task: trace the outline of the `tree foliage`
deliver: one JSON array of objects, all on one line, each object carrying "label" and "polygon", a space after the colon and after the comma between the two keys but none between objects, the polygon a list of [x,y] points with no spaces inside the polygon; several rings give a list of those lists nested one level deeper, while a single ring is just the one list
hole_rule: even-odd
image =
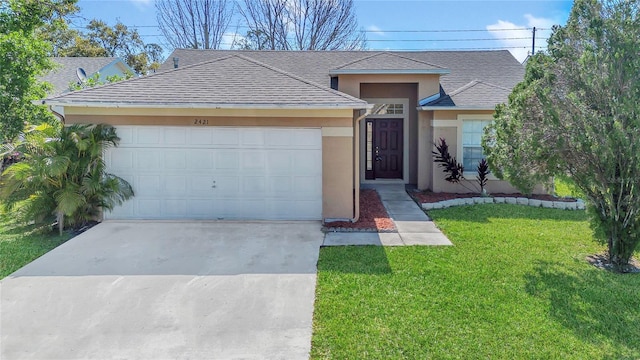
[{"label": "tree foliage", "polygon": [[574,4],[567,25],[555,28],[549,41],[548,54],[537,54],[528,61],[525,80],[517,86],[509,98],[508,104],[496,107],[496,121],[487,129],[483,144],[493,171],[497,176],[505,178],[524,191],[531,191],[533,185],[557,175],[567,176],[585,194],[596,236],[607,244],[611,264],[617,271],[625,271],[630,259],[640,240],[640,64],[640,19],[639,14],[640,0],[577,0]]},{"label": "tree foliage", "polygon": [[15,138],[27,123],[40,123],[44,121],[53,121],[52,115],[42,106],[35,105],[34,101],[45,97],[47,89],[46,85],[39,82],[38,78],[53,68],[53,64],[48,58],[51,47],[49,43],[37,35],[39,28],[53,23],[72,9],[76,1],[70,0],[2,0],[0,4],[0,144],[9,141]]},{"label": "tree foliage", "polygon": [[[357,50],[364,49],[366,44],[364,33],[359,29],[354,6],[352,0],[245,0],[240,12],[250,30],[247,34],[249,40],[242,43],[246,47],[256,44],[263,48],[274,50]],[[260,41],[253,42],[254,38]]]},{"label": "tree foliage", "polygon": [[170,45],[175,48],[212,49],[219,49],[224,35],[228,28],[235,9],[234,2],[223,0],[158,0],[155,4],[158,23],[161,31]]},{"label": "tree foliage", "polygon": [[4,145],[1,153],[21,154],[22,159],[5,170],[0,178],[0,196],[9,210],[13,210],[17,217],[23,220],[41,222],[53,216],[57,217],[60,233],[66,225],[79,225],[97,218],[101,210],[109,210],[133,196],[133,190],[126,181],[105,171],[105,164],[102,158],[104,149],[117,144],[119,140],[113,127],[106,125],[73,125],[69,126],[43,124],[30,127],[16,143]]},{"label": "tree foliage", "polygon": [[157,44],[145,44],[141,37],[136,29],[132,29],[118,21],[114,26],[110,26],[101,20],[93,19],[86,28],[86,33],[81,33],[75,30],[71,30],[72,35],[66,34],[65,37],[73,37],[72,41],[66,43],[65,47],[61,44],[57,50],[58,56],[64,56],[79,57],[83,56],[90,57],[120,57],[139,74],[146,74],[149,70],[158,68],[162,52],[162,48]]}]

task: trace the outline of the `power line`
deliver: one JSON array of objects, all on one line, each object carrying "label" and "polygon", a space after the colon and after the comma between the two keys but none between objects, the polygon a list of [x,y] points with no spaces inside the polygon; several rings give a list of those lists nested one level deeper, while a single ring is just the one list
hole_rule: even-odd
[{"label": "power line", "polygon": [[[370,30],[360,30],[360,32],[369,33],[447,33],[470,32],[483,32],[506,31],[532,31],[534,27],[524,27],[526,28],[518,27],[520,28],[488,29],[437,29],[425,30],[427,29],[419,30],[416,29],[412,30],[386,30],[382,29]],[[160,28],[160,25],[125,25],[130,28]],[[72,26],[70,27],[74,29],[85,29],[89,24],[84,25]],[[250,27],[245,25],[240,25],[236,26],[229,26],[233,28],[250,29]],[[552,30],[549,28],[540,28],[536,27],[536,30]]]}]

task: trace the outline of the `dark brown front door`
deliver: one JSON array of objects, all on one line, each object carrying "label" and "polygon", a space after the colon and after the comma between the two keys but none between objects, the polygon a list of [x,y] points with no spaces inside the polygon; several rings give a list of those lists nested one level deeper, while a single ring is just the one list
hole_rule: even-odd
[{"label": "dark brown front door", "polygon": [[373,129],[374,134],[373,138],[374,176],[375,178],[396,179],[401,179],[403,176],[403,119],[375,119]]}]

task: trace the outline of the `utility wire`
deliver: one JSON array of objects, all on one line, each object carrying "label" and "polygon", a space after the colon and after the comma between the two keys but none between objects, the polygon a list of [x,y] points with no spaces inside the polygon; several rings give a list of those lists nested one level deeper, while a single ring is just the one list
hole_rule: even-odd
[{"label": "utility wire", "polygon": [[[516,28],[492,29],[493,30],[484,29],[443,29],[421,30],[386,30],[382,29],[378,30],[360,30],[360,32],[369,33],[437,33],[460,32],[484,32],[491,31],[489,32],[498,31],[532,31],[534,27],[520,27]],[[125,25],[130,28],[160,28],[160,25]],[[85,29],[89,24],[82,25],[70,26],[74,29]],[[240,25],[238,26],[230,26],[230,28],[234,28],[250,29],[250,27],[245,25]],[[537,30],[552,30],[549,28],[540,28],[536,27]]]}]

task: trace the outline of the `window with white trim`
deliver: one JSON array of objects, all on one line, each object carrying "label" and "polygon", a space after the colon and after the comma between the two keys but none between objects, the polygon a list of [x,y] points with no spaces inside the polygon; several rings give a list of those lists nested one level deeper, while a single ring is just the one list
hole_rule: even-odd
[{"label": "window with white trim", "polygon": [[400,103],[385,103],[383,104],[374,104],[372,111],[372,115],[404,115],[404,104]]},{"label": "window with white trim", "polygon": [[464,171],[477,171],[477,166],[481,159],[485,158],[481,144],[482,137],[484,133],[484,128],[492,122],[491,120],[464,120],[462,132],[463,154],[462,158],[463,162]]}]

